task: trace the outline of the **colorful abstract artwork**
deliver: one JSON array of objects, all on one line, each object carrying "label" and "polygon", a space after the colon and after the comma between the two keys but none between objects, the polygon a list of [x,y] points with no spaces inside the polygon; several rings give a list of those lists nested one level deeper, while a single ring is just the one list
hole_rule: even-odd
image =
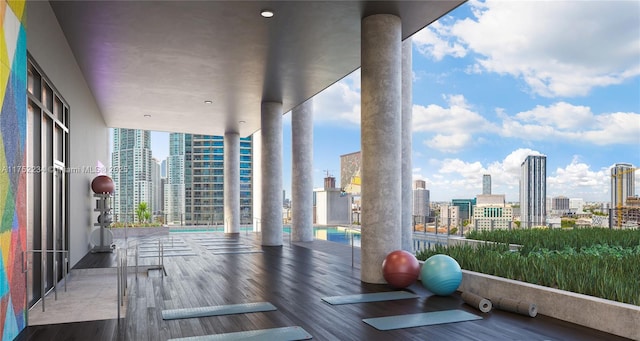
[{"label": "colorful abstract artwork", "polygon": [[25,164],[26,112],[26,81],[27,75],[25,13],[25,1],[10,1],[0,0],[0,17],[2,21],[0,39],[0,104],[1,108],[0,119],[0,333],[0,340],[13,340],[25,327],[25,297],[26,293],[22,254],[26,247],[26,173],[9,171],[19,169]]}]

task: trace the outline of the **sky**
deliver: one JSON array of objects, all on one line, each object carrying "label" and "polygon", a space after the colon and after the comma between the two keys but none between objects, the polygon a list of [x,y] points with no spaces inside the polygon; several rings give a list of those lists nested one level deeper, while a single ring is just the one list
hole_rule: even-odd
[{"label": "sky", "polygon": [[[518,202],[520,165],[527,155],[547,155],[547,197],[563,196],[598,202],[610,202],[610,168],[617,163],[630,163],[640,168],[640,1],[492,1],[484,2],[469,1],[413,36],[413,179],[425,179],[432,201],[449,201],[455,198],[472,198],[482,192],[482,174],[492,174],[492,194],[504,194],[508,201]],[[318,94],[314,99],[314,187],[322,187],[324,176],[329,173],[340,183],[340,155],[360,151],[360,69]],[[291,112],[283,116],[283,182],[287,198],[291,193]],[[152,132],[152,150],[155,158],[164,159],[168,154],[168,133]],[[636,195],[640,194],[640,171],[636,171]]]}]

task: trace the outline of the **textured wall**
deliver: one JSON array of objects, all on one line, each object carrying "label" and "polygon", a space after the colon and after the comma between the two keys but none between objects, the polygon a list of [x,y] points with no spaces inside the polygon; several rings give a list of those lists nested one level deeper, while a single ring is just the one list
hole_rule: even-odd
[{"label": "textured wall", "polygon": [[25,163],[26,109],[26,36],[24,22],[25,1],[0,1],[1,34],[0,51],[0,98],[1,102],[0,125],[0,290],[0,340],[13,340],[25,326],[25,294],[24,275],[22,271],[22,254],[26,246],[26,173],[20,170]]}]

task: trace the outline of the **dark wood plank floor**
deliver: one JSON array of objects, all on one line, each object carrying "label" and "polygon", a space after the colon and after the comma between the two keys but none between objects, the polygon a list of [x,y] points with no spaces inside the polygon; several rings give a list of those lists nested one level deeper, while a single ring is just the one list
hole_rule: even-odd
[{"label": "dark wood plank floor", "polygon": [[[48,326],[28,327],[17,340],[156,340],[300,325],[318,340],[585,340],[627,340],[616,336],[540,315],[532,318],[495,310],[487,314],[483,314],[464,304],[458,293],[447,297],[434,296],[418,283],[407,289],[421,296],[417,299],[332,306],[322,301],[320,297],[391,290],[385,285],[371,285],[360,282],[359,252],[354,252],[355,266],[351,266],[352,249],[348,246],[322,241],[289,244],[287,239],[283,247],[260,247],[259,235],[239,235],[237,242],[261,253],[215,255],[203,245],[202,234],[183,233],[179,236],[198,256],[166,257],[164,261],[168,275],[163,277],[159,271],[139,274],[137,280],[130,274],[127,318],[120,325],[114,320]],[[363,318],[436,311],[445,309],[460,309],[482,316],[482,320],[412,328],[390,331],[379,331],[363,322]],[[169,309],[255,302],[268,301],[277,307],[277,311],[224,316],[166,321],[162,320],[161,313],[163,309]],[[222,233],[208,233],[209,237],[222,238]]]}]

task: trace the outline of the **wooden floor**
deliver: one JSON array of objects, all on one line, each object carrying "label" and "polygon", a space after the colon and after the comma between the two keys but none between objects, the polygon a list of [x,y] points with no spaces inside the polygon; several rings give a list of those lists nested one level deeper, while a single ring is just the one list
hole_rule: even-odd
[{"label": "wooden floor", "polygon": [[[284,247],[260,247],[260,235],[242,234],[235,240],[248,249],[261,252],[241,254],[214,254],[217,248],[223,251],[224,241],[208,242],[199,238],[223,238],[221,233],[196,234],[192,233],[172,234],[175,244],[198,255],[164,257],[167,276],[162,276],[161,271],[140,272],[136,281],[133,272],[129,276],[128,310],[126,319],[75,323],[70,324],[28,327],[17,340],[155,340],[291,326],[300,326],[312,335],[314,340],[556,340],[627,340],[619,337],[540,315],[535,318],[494,310],[485,315],[463,303],[458,293],[448,297],[434,296],[419,284],[415,284],[408,289],[421,297],[416,299],[332,306],[322,301],[321,297],[384,291],[391,290],[385,285],[371,285],[360,282],[359,248],[353,254],[355,267],[352,267],[352,250],[349,246],[323,241],[290,244],[286,234]],[[403,329],[390,331],[379,331],[363,322],[364,318],[437,311],[446,309],[460,309],[482,316],[482,320]],[[163,321],[161,315],[162,309],[170,309],[257,302],[269,302],[278,307],[276,311],[225,316]],[[151,265],[158,260],[153,258],[142,258]]]}]

